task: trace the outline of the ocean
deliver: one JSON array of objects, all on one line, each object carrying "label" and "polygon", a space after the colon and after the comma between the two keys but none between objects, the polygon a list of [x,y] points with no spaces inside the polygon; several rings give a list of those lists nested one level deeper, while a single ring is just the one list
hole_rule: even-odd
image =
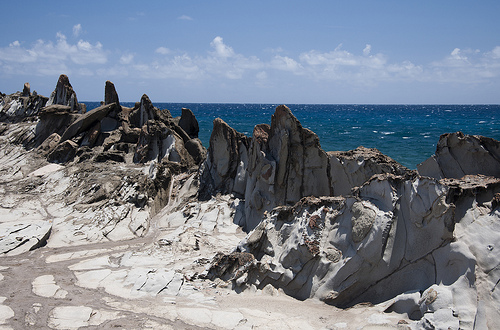
[{"label": "ocean", "polygon": [[[304,104],[286,104],[302,125],[316,133],[320,140],[321,147],[326,151],[346,151],[361,146],[377,149],[410,169],[416,169],[417,165],[434,154],[440,134],[461,131],[466,134],[481,135],[500,140],[500,105],[336,105]],[[200,130],[199,137],[205,147],[208,147],[214,118],[219,117],[239,132],[251,136],[255,125],[263,123],[271,124],[271,117],[278,104],[225,104],[203,103],[153,103],[160,109],[168,109],[174,117],[180,116],[182,107],[191,109],[199,122]],[[85,102],[88,111],[98,106],[100,102]],[[121,102],[123,106],[132,107],[135,103]]]}]

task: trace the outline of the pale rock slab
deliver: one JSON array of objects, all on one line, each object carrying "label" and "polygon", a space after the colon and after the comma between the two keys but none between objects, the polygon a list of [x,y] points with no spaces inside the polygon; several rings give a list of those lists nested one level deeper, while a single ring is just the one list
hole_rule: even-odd
[{"label": "pale rock slab", "polygon": [[53,275],[43,275],[36,278],[32,283],[32,289],[35,294],[44,297],[51,297],[59,299],[63,299],[67,296],[68,292],[60,288],[56,283]]},{"label": "pale rock slab", "polygon": [[81,327],[98,326],[106,321],[116,319],[120,317],[119,313],[105,310],[97,310],[84,306],[61,306],[53,309],[49,315],[48,326],[54,329],[77,329]]}]

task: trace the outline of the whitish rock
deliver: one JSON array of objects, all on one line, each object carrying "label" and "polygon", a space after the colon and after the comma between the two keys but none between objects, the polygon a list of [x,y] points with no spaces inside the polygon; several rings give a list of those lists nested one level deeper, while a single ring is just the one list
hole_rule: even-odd
[{"label": "whitish rock", "polygon": [[433,177],[438,179],[445,178],[455,178],[459,179],[465,175],[475,175],[479,174],[489,176],[500,177],[500,142],[490,138],[480,136],[466,135],[461,132],[456,133],[442,134],[437,145],[435,154],[422,163],[417,165],[418,171],[420,175]]},{"label": "whitish rock", "polygon": [[68,292],[60,288],[56,283],[53,275],[45,275],[37,277],[32,283],[33,292],[37,295],[44,297],[63,298],[67,296]]},{"label": "whitish rock", "polygon": [[360,148],[349,152],[334,152],[327,154],[321,147],[317,135],[300,124],[287,106],[277,106],[271,120],[271,125],[263,124],[255,126],[252,140],[231,128],[220,119],[215,119],[207,158],[201,170],[203,174],[200,189],[201,198],[218,193],[232,193],[245,197],[245,218],[242,223],[245,230],[251,230],[257,226],[265,212],[269,212],[276,206],[296,203],[304,196],[333,196],[350,194],[353,188],[360,186],[375,174],[388,173],[399,175],[412,172],[375,149]]},{"label": "whitish rock", "polygon": [[51,233],[52,223],[49,221],[38,220],[40,221],[29,221],[25,222],[21,221],[13,222],[4,222],[0,223],[0,253],[7,255],[17,255],[37,248],[45,245]]},{"label": "whitish rock", "polygon": [[81,327],[98,326],[106,321],[119,318],[119,313],[117,312],[102,310],[97,310],[84,306],[61,306],[59,307],[55,307],[49,314],[48,326],[55,329],[77,329]]}]

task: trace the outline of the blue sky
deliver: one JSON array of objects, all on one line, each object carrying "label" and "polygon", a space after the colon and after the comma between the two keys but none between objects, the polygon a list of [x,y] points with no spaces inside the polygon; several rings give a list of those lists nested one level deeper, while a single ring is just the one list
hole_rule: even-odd
[{"label": "blue sky", "polygon": [[54,89],[58,76],[63,73],[68,75],[80,101],[98,101],[103,99],[105,80],[113,81],[122,101],[138,101],[144,92],[155,102],[314,103],[350,103],[423,104],[500,103],[500,0],[464,1],[460,0],[406,1],[314,1],[237,1],[186,0],[182,1],[109,1],[2,1],[2,17],[0,24],[0,92],[9,93],[21,90],[24,82],[30,82],[32,89],[46,96]]}]

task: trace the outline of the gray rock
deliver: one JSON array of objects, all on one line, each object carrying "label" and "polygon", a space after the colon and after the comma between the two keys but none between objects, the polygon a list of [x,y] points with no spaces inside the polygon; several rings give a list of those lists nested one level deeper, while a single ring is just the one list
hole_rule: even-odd
[{"label": "gray rock", "polygon": [[64,134],[69,125],[78,119],[80,115],[78,114],[71,113],[71,109],[69,106],[61,105],[51,105],[46,107],[41,110],[39,116],[39,120],[36,126],[35,134],[36,134],[37,145],[42,144],[48,137],[54,133],[56,133],[60,136]]},{"label": "gray rock", "polygon": [[77,144],[70,140],[60,141],[58,145],[52,149],[52,151],[48,154],[47,159],[50,162],[63,164],[68,162],[72,160],[75,156],[78,148]]},{"label": "gray rock", "polygon": [[61,137],[61,143],[85,131],[97,122],[105,118],[111,110],[112,111],[116,106],[113,102],[113,104],[104,105],[94,109],[84,114],[79,116],[75,121],[70,124],[64,132]]},{"label": "gray rock", "polygon": [[420,175],[433,177],[438,179],[445,178],[455,178],[459,179],[465,175],[475,175],[480,174],[489,176],[500,177],[500,142],[493,139],[480,136],[468,135],[458,132],[456,133],[442,134],[437,145],[435,154],[422,163],[416,166]]},{"label": "gray rock", "polygon": [[69,81],[69,79],[66,75],[62,74],[59,78],[55,90],[51,94],[47,102],[47,106],[55,104],[65,105],[70,107],[71,112],[82,112],[82,108],[77,99],[76,93],[73,89]]}]

